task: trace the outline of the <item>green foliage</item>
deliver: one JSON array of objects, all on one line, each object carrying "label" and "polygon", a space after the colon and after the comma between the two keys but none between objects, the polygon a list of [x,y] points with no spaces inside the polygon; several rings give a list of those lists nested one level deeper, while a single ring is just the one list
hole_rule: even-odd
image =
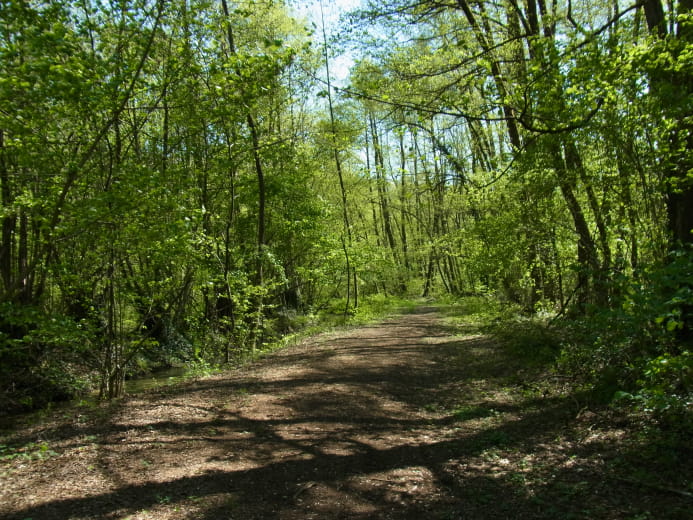
[{"label": "green foliage", "polygon": [[[468,318],[450,318],[454,327],[491,328],[509,347],[540,363],[555,356],[559,333],[566,332],[562,365],[609,396],[619,389],[652,400],[682,392],[693,302],[689,253],[680,253],[659,269],[667,244],[667,195],[678,195],[690,188],[690,43],[685,37],[647,38],[634,9],[593,33],[595,20],[611,20],[610,8],[594,4],[573,12],[569,21],[562,5],[551,16],[529,12],[534,5],[476,2],[465,11],[441,4],[432,9],[399,1],[377,32],[378,42],[387,36],[393,44],[371,49],[353,70],[350,89],[330,96],[314,81],[323,59],[280,1],[233,10],[225,20],[215,2],[27,2],[4,0],[0,14],[0,221],[0,354],[3,397],[21,407],[40,406],[50,396],[68,397],[97,377],[117,394],[124,374],[182,362],[215,362],[281,341],[283,336],[323,321],[339,322],[346,315],[354,323],[386,314],[406,296],[445,297]],[[546,319],[570,308],[590,319],[549,328]],[[686,35],[692,19],[685,14],[672,21]]]},{"label": "green foliage", "polygon": [[186,366],[185,378],[205,377],[213,374],[219,371],[219,366],[213,364],[207,361],[199,359],[192,362],[187,365]]},{"label": "green foliage", "polygon": [[49,447],[51,446],[46,442],[37,442],[35,443],[31,443],[18,447],[12,447],[0,444],[0,461],[23,460],[42,460],[60,455]]},{"label": "green foliage", "polygon": [[375,319],[381,318],[394,312],[401,312],[414,307],[417,303],[409,299],[381,294],[376,294],[364,297],[360,301],[359,306],[354,315],[353,321],[357,323],[366,323]]},{"label": "green foliage", "polygon": [[[349,309],[346,322],[350,324],[357,324],[368,323],[386,316],[391,313],[405,311],[412,308],[416,305],[415,301],[404,298],[382,294],[372,294],[360,298],[358,308],[354,309],[353,307]],[[319,318],[321,322],[340,324],[345,324],[344,313],[346,302],[345,298],[338,298],[330,301],[327,307],[319,313]]]},{"label": "green foliage", "polygon": [[480,333],[487,333],[496,329],[501,331],[505,328],[497,324],[512,321],[518,311],[517,307],[500,301],[500,299],[491,294],[459,297],[449,295],[443,296],[435,302],[442,305],[441,310],[445,313],[446,317],[445,321],[453,333],[468,333],[473,334]]},{"label": "green foliage", "polygon": [[452,416],[457,421],[467,421],[477,419],[482,419],[496,416],[499,414],[496,410],[481,406],[468,405],[459,407],[452,410]]},{"label": "green foliage", "polygon": [[548,326],[546,318],[521,316],[516,314],[515,316],[506,316],[498,320],[492,325],[491,330],[495,337],[502,341],[505,348],[527,363],[542,366],[547,366],[553,363],[558,356],[561,348],[561,338],[559,332]]},{"label": "green foliage", "polygon": [[85,360],[93,343],[93,332],[85,322],[78,323],[66,316],[53,314],[46,314],[36,307],[19,306],[6,302],[0,305],[0,381],[0,402],[6,410],[30,409],[42,406],[56,399],[73,397],[86,390],[90,384],[89,365]]},{"label": "green foliage", "polygon": [[693,419],[690,408],[692,404],[693,388],[693,357],[689,351],[685,351],[678,355],[664,354],[646,362],[642,370],[641,378],[636,382],[641,389],[633,394],[618,393],[619,398],[630,400],[639,409],[656,418],[684,429],[693,429]]},{"label": "green foliage", "polygon": [[[43,5],[12,1],[2,2],[0,97],[6,109],[0,115],[0,179],[3,229],[0,259],[0,301],[4,307],[0,327],[3,397],[25,407],[40,406],[49,398],[66,398],[98,376],[105,396],[118,395],[124,375],[190,360],[216,359],[230,343],[238,347],[281,332],[271,318],[286,286],[298,291],[311,284],[328,209],[308,187],[314,176],[307,148],[295,138],[308,132],[301,91],[305,78],[291,69],[301,56],[303,34],[281,4],[259,4],[253,11],[232,13],[231,28],[237,32],[235,54],[224,48],[227,27],[219,19],[218,5],[207,2],[128,2],[89,4],[66,0]],[[257,229],[259,188],[255,174],[255,147],[267,173],[267,243],[258,256]],[[250,112],[258,123],[259,143],[253,143],[247,126]],[[289,86],[282,80],[291,72],[295,85]],[[265,270],[260,284],[257,270]]]},{"label": "green foliage", "polygon": [[690,404],[693,393],[692,360],[690,353],[690,327],[693,305],[690,283],[693,278],[693,253],[689,250],[671,252],[669,263],[643,274],[643,281],[639,283],[628,283],[624,290],[619,305],[612,308],[595,310],[587,319],[565,324],[561,331],[566,334],[559,366],[590,384],[598,398],[607,401],[617,398],[617,402],[633,404],[636,410],[666,422],[673,421],[690,424]]}]

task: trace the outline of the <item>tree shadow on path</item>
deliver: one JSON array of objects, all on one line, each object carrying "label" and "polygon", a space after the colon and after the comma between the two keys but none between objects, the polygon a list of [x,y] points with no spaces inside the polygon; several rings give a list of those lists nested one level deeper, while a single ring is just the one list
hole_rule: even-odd
[{"label": "tree shadow on path", "polygon": [[[590,518],[620,518],[576,503],[591,491],[584,484],[593,469],[569,464],[570,453],[549,470],[520,471],[515,463],[541,451],[565,429],[566,421],[574,416],[565,397],[530,396],[503,400],[502,380],[512,375],[514,364],[488,339],[454,337],[444,334],[433,309],[333,336],[323,337],[272,356],[245,371],[175,387],[124,403],[104,430],[98,427],[98,467],[111,484],[107,491],[86,487],[82,496],[41,501],[0,514],[2,519],[182,518],[209,519],[411,519]],[[452,391],[465,407],[461,413],[444,407]],[[144,460],[148,465],[146,473],[140,465]]]}]

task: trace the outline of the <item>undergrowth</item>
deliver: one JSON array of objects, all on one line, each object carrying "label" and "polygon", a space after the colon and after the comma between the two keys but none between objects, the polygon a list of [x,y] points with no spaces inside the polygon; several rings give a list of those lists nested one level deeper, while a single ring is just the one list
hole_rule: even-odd
[{"label": "undergrowth", "polygon": [[[611,454],[603,468],[614,480],[647,489],[691,496],[690,465],[685,462],[691,458],[691,356],[675,327],[667,326],[667,319],[661,320],[662,308],[671,307],[671,303],[660,301],[651,288],[642,287],[623,299],[623,304],[610,309],[591,309],[583,317],[568,319],[542,315],[526,316],[518,308],[477,297],[446,304],[442,309],[447,316],[446,322],[459,334],[490,334],[506,355],[502,362],[517,366],[511,379],[511,390],[532,399],[559,398],[574,411],[565,428],[584,439],[601,435],[605,450],[610,445]],[[487,418],[494,413],[491,408],[473,404],[448,408],[455,421]],[[613,432],[613,445],[609,441],[607,432]],[[669,318],[682,315],[674,311]]]},{"label": "undergrowth", "polygon": [[491,334],[505,350],[527,367],[543,370],[549,376],[560,380],[565,390],[584,397],[588,406],[608,406],[639,421],[647,421],[661,428],[689,433],[693,432],[693,358],[691,346],[684,333],[684,323],[690,323],[690,313],[693,297],[681,276],[687,276],[689,257],[680,257],[680,265],[674,263],[649,273],[647,282],[621,288],[619,299],[608,308],[589,308],[582,316],[557,318],[548,314],[525,315],[518,307],[500,303],[490,296],[468,297],[446,302],[440,309],[447,315],[446,322],[454,332],[468,334],[480,333]]},{"label": "undergrowth", "polygon": [[4,444],[0,444],[0,461],[23,460],[43,460],[47,458],[53,457],[58,455],[58,453],[51,449],[48,443],[44,442],[33,442],[20,446],[12,447]]}]

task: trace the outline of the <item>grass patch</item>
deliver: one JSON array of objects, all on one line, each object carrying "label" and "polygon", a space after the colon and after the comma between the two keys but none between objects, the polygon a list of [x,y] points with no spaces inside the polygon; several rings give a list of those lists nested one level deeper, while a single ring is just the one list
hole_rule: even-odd
[{"label": "grass patch", "polygon": [[0,445],[0,461],[10,461],[18,459],[27,460],[42,460],[60,455],[58,453],[52,450],[48,444],[44,442],[38,443],[29,443],[25,445],[17,447],[12,447],[5,445]]},{"label": "grass patch", "polygon": [[350,308],[345,317],[346,300],[342,298],[334,299],[322,310],[315,317],[317,326],[324,329],[326,327],[363,325],[379,320],[396,313],[405,313],[410,312],[420,305],[420,301],[382,294],[377,294],[361,297],[357,309]]},{"label": "grass patch", "polygon": [[522,315],[516,306],[503,304],[493,297],[483,295],[481,296],[469,296],[452,300],[448,299],[441,302],[440,310],[445,316],[445,325],[453,334],[488,334],[498,341],[509,354],[529,365],[544,365],[554,363],[560,352],[561,344],[558,332],[550,327],[545,317],[529,317]]},{"label": "grass patch", "polygon": [[466,334],[483,333],[503,314],[504,310],[503,306],[495,298],[484,295],[478,296],[467,296],[459,298],[445,298],[435,304],[445,317],[445,324],[453,334]]},{"label": "grass patch", "polygon": [[480,406],[462,406],[453,410],[452,417],[457,421],[465,421],[485,418],[497,416],[499,414],[496,410]]}]

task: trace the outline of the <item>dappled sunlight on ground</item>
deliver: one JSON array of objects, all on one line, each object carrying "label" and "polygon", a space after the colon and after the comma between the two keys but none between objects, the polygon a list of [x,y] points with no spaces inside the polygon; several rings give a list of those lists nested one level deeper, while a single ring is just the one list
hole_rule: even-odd
[{"label": "dappled sunlight on ground", "polygon": [[656,519],[665,506],[667,518],[683,518],[684,506],[656,492],[640,493],[617,479],[609,479],[609,460],[615,457],[624,432],[602,428],[579,417],[571,396],[533,391],[519,375],[526,373],[489,338],[482,335],[455,336],[443,331],[437,314],[429,308],[373,326],[319,336],[243,369],[142,394],[102,408],[69,411],[60,417],[18,430],[5,443],[47,442],[53,453],[41,458],[4,460],[0,473],[3,499],[0,509],[2,519],[186,519],[337,519],[630,518],[646,512]]}]

